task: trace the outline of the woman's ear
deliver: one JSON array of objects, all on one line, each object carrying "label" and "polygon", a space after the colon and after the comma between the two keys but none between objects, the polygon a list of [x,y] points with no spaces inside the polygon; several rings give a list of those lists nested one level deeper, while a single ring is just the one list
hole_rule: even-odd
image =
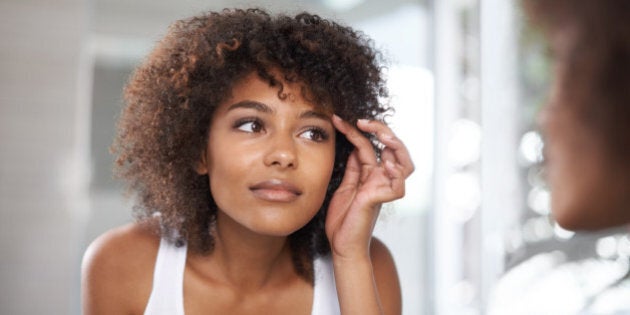
[{"label": "woman's ear", "polygon": [[208,174],[207,159],[206,154],[206,150],[202,150],[200,157],[195,166],[195,171],[200,175],[204,175]]}]

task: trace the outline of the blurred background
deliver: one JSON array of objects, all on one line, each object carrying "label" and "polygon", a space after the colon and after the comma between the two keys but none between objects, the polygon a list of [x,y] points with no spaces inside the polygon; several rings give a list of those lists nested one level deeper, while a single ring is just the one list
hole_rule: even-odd
[{"label": "blurred background", "polygon": [[[417,169],[408,182],[406,198],[386,207],[375,232],[392,250],[403,286],[404,314],[484,314],[494,310],[500,315],[505,303],[519,299],[534,279],[568,263],[584,261],[606,262],[613,265],[601,273],[612,277],[627,268],[630,245],[628,237],[615,229],[592,234],[566,232],[550,218],[549,193],[543,180],[543,139],[536,130],[535,115],[544,100],[550,65],[542,37],[526,25],[517,0],[270,0],[266,1],[42,0],[0,0],[0,142],[0,314],[80,314],[80,262],[85,248],[95,237],[110,228],[130,221],[131,202],[123,197],[120,183],[111,178],[112,160],[108,150],[113,137],[116,118],[122,106],[121,93],[127,77],[174,20],[225,7],[263,7],[275,12],[293,13],[306,10],[366,32],[389,61],[387,75],[395,113],[390,125],[408,145]],[[548,292],[563,291],[564,278],[544,285]],[[550,296],[538,296],[539,302],[554,303]]]}]

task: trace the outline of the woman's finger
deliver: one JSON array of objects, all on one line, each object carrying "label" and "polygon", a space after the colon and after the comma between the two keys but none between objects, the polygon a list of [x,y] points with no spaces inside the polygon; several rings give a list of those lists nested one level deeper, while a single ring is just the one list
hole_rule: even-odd
[{"label": "woman's finger", "polygon": [[368,139],[356,128],[336,115],[333,115],[332,121],[335,128],[345,135],[348,140],[354,145],[357,151],[357,156],[359,160],[360,164],[365,165],[375,166],[378,164],[376,154],[372,145],[369,139]]},{"label": "woman's finger", "polygon": [[354,150],[349,156],[347,161],[346,166],[345,172],[339,187],[349,187],[347,186],[356,187],[361,179],[361,166],[358,159],[356,150]]},{"label": "woman's finger", "polygon": [[396,162],[402,166],[404,176],[407,177],[413,172],[415,168],[407,148],[401,140],[397,137],[395,135],[391,129],[383,123],[378,121],[363,120],[359,120],[357,126],[359,128],[363,131],[375,134],[378,140],[391,150],[396,159]]},{"label": "woman's finger", "polygon": [[390,186],[395,198],[395,199],[402,198],[405,194],[405,179],[406,175],[404,174],[401,166],[393,163],[388,160],[384,162],[385,171],[386,169],[387,174],[391,180]]},{"label": "woman's finger", "polygon": [[395,164],[399,163],[398,162],[394,152],[391,148],[387,147],[385,147],[381,152],[381,162],[383,163],[386,161],[390,161]]},{"label": "woman's finger", "polygon": [[396,165],[389,161],[385,161],[382,166],[375,170],[370,176],[370,178],[366,184],[365,191],[369,191],[369,195],[367,198],[370,202],[375,204],[387,202],[402,198],[405,193],[405,178],[400,165]]}]

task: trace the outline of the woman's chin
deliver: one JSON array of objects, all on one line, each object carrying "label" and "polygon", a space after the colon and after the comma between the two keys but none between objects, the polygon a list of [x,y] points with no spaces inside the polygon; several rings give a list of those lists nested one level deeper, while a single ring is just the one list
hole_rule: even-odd
[{"label": "woman's chin", "polygon": [[595,191],[589,194],[582,194],[573,196],[553,195],[551,205],[553,216],[557,223],[563,228],[574,231],[589,231],[609,228],[626,225],[630,223],[630,202],[629,198],[618,194],[616,195],[611,191],[599,194]]}]

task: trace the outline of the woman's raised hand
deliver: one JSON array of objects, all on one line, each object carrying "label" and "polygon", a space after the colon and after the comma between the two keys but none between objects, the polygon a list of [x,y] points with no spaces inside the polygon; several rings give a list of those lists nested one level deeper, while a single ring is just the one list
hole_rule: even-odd
[{"label": "woman's raised hand", "polygon": [[[330,203],[326,223],[326,232],[334,256],[344,258],[369,258],[369,246],[373,229],[381,207],[382,203],[402,198],[405,193],[405,179],[413,172],[414,167],[408,152],[405,146],[384,123],[377,121],[359,120],[357,124],[358,129],[334,115],[332,120],[334,125],[355,147],[354,151],[350,154],[343,179],[339,187],[334,194]],[[359,130],[373,134],[384,146],[379,162],[371,142]]]}]

